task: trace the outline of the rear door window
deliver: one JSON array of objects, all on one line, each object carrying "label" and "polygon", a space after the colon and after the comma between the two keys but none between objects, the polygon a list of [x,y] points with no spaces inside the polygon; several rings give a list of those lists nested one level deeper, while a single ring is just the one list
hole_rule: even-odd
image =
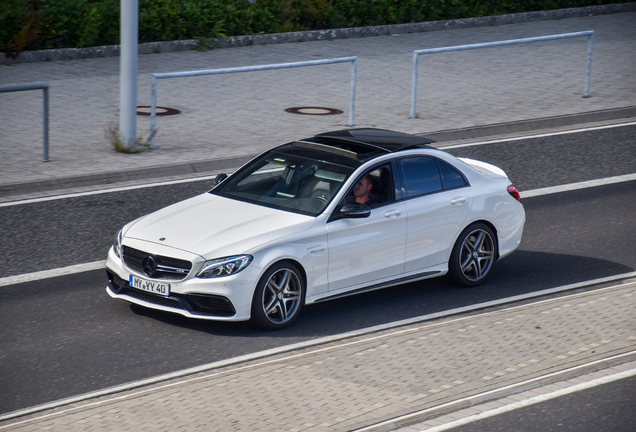
[{"label": "rear door window", "polygon": [[406,197],[412,197],[436,192],[442,190],[442,183],[436,159],[425,157],[412,157],[399,160],[403,176],[403,195]]}]

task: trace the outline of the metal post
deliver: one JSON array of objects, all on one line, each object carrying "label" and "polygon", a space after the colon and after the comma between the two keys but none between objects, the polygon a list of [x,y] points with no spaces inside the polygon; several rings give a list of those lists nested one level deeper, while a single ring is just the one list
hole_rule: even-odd
[{"label": "metal post", "polygon": [[584,89],[584,93],[583,98],[589,98],[590,96],[589,92],[590,90],[591,71],[592,59],[593,37],[593,32],[589,35],[588,40],[587,65],[586,66],[586,75]]},{"label": "metal post", "polygon": [[153,75],[152,77],[151,92],[151,126],[150,130],[151,136],[151,143],[150,148],[153,149],[155,148],[155,140],[156,132],[155,134],[156,122],[156,108],[157,104],[156,100],[157,100],[156,94],[157,90],[157,77]]},{"label": "metal post", "polygon": [[44,139],[43,148],[43,161],[48,163],[49,159],[49,88],[47,84],[43,89],[43,118],[43,141]]},{"label": "metal post", "polygon": [[132,151],[136,151],[136,116],[137,94],[137,76],[138,68],[137,64],[138,46],[138,0],[121,0],[121,19],[120,23],[121,39],[120,80],[120,137],[123,141],[123,145]]},{"label": "metal post", "polygon": [[412,89],[410,113],[410,118],[413,119],[417,116],[415,111],[416,109],[417,88],[418,66],[418,60],[419,56],[417,52],[414,52],[413,57],[412,85]]},{"label": "metal post", "polygon": [[357,57],[352,63],[351,92],[350,100],[349,121],[349,126],[354,126],[355,102],[356,85],[357,69]]}]

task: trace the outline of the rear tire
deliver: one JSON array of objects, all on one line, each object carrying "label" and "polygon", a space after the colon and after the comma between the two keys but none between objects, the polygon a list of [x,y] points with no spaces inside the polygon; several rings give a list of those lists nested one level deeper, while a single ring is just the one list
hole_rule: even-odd
[{"label": "rear tire", "polygon": [[490,274],[495,261],[497,245],[496,241],[496,237],[490,227],[482,223],[475,223],[466,228],[460,235],[457,240],[452,251],[449,263],[449,277],[454,284],[465,287],[471,287],[479,285],[485,281]]},{"label": "rear tire", "polygon": [[274,265],[267,270],[258,283],[253,298],[251,312],[251,320],[253,324],[264,329],[275,330],[284,328],[292,324],[297,318],[304,303],[305,297],[305,286],[302,274],[294,264],[287,262],[282,262]]}]

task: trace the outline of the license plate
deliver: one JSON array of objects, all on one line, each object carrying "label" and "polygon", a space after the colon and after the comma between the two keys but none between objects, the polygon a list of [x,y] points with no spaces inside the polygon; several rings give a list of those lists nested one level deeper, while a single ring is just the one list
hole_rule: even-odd
[{"label": "license plate", "polygon": [[129,281],[129,285],[134,288],[161,295],[166,296],[170,296],[170,284],[168,283],[153,281],[146,280],[135,276],[130,274]]}]

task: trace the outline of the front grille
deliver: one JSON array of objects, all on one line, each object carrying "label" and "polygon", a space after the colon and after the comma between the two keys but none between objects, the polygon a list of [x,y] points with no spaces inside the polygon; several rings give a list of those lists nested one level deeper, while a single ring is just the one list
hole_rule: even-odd
[{"label": "front grille", "polygon": [[[144,274],[153,279],[173,280],[175,281],[185,279],[192,268],[192,262],[175,258],[152,254],[132,248],[127,246],[123,246],[123,259],[126,266],[135,271]],[[144,272],[143,263],[148,256],[152,258],[156,264],[156,271],[151,274]]]}]

